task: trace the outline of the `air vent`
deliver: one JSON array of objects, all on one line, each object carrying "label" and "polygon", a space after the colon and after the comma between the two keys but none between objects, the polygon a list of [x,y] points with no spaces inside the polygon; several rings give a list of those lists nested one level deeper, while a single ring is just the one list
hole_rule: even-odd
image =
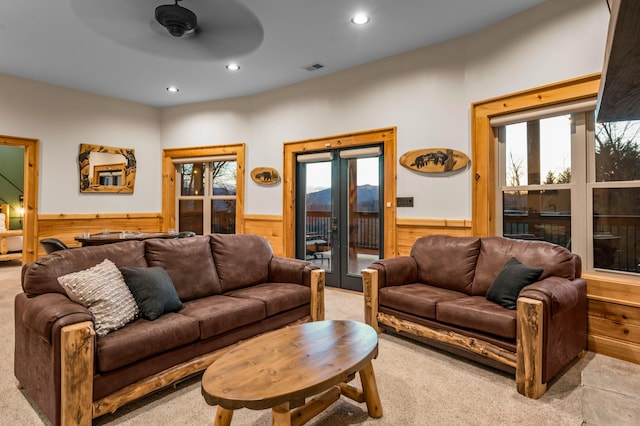
[{"label": "air vent", "polygon": [[304,69],[311,72],[311,71],[315,71],[319,69],[321,69],[325,67],[323,64],[319,63],[316,63],[308,65],[301,67]]}]

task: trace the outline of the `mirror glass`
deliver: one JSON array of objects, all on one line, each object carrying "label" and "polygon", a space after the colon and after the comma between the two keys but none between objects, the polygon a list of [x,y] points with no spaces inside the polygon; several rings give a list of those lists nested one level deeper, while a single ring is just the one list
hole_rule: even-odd
[{"label": "mirror glass", "polygon": [[106,192],[133,193],[135,180],[136,168],[136,162],[134,150],[126,148],[118,148],[99,145],[81,144],[78,158],[80,175],[80,192]]}]

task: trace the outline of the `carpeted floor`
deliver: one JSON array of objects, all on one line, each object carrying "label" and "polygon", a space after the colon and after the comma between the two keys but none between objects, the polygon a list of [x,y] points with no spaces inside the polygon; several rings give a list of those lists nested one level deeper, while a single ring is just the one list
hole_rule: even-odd
[{"label": "carpeted floor", "polygon": [[[582,399],[581,374],[583,370],[611,372],[626,375],[640,375],[640,366],[589,352],[570,366],[564,373],[551,384],[546,394],[538,400],[527,399],[517,393],[513,377],[492,369],[405,339],[383,334],[379,340],[379,356],[373,363],[384,411],[382,419],[369,419],[366,414],[366,407],[343,397],[308,424],[327,426],[354,425],[403,425],[582,425]],[[200,394],[199,377],[194,377],[168,389],[156,393],[122,408],[115,413],[95,420],[93,425],[212,425],[215,408],[207,405]],[[0,407],[0,425],[40,425],[49,423],[31,403],[29,397],[17,388],[17,382],[13,374],[13,297],[20,290],[20,262],[0,262]],[[363,300],[361,294],[327,289],[325,302],[327,319],[340,319],[363,320]],[[271,425],[270,410],[254,411],[244,409],[236,411],[232,421],[233,425]]]}]

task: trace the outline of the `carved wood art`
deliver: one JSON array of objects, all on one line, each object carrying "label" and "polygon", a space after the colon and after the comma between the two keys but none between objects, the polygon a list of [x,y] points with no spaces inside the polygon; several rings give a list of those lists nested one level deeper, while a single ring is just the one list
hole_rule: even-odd
[{"label": "carved wood art", "polygon": [[400,157],[400,164],[407,169],[423,173],[439,173],[460,171],[466,168],[469,163],[469,157],[461,151],[444,148],[429,148],[425,149],[414,150],[407,152]]},{"label": "carved wood art", "polygon": [[108,147],[99,145],[81,144],[78,158],[80,177],[80,192],[104,192],[133,193],[136,173],[136,161],[134,149]]},{"label": "carved wood art", "polygon": [[273,168],[265,167],[259,167],[253,169],[250,174],[253,181],[261,185],[272,185],[277,184],[280,180],[280,176],[277,170]]}]

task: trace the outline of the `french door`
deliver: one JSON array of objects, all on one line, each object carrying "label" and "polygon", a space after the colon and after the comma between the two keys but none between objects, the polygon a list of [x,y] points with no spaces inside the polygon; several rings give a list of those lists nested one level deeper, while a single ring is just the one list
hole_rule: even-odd
[{"label": "french door", "polygon": [[296,257],[307,260],[326,270],[326,286],[362,291],[361,271],[374,261],[383,257],[382,203],[383,197],[383,158],[381,146],[371,146],[362,148],[330,150],[297,156],[296,203]]}]

